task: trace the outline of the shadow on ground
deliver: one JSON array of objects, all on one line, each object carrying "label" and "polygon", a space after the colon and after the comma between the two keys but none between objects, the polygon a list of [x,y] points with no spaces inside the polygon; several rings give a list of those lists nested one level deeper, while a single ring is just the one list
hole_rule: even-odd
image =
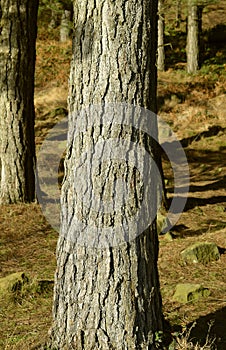
[{"label": "shadow on ground", "polygon": [[191,136],[187,138],[182,139],[180,142],[183,147],[187,147],[194,141],[198,141],[204,138],[215,136],[220,132],[225,132],[226,128],[222,128],[222,127],[218,125],[213,125],[215,126],[210,126],[207,131],[205,131],[198,133],[195,135]]},{"label": "shadow on ground", "polygon": [[[226,348],[226,306],[224,307],[219,309],[215,312],[201,317],[196,320],[196,324],[194,328],[193,329],[192,327],[190,339],[191,338],[193,342],[199,342],[202,346],[205,342],[206,336],[207,336],[210,325],[211,325],[209,336],[210,338],[214,338],[216,339],[215,343],[217,347],[218,350],[225,350]],[[226,299],[225,302],[226,304]]]},{"label": "shadow on ground", "polygon": [[204,192],[208,191],[213,190],[225,189],[226,185],[226,176],[222,176],[220,179],[209,184],[203,186],[197,185],[191,185],[189,189],[189,192]]}]

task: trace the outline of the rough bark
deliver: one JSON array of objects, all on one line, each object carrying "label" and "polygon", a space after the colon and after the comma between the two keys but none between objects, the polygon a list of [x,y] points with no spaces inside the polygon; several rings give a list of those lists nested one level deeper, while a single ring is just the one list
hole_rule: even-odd
[{"label": "rough bark", "polygon": [[109,0],[101,0],[97,5],[95,1],[87,0],[74,3],[74,23],[73,56],[71,69],[69,106],[71,115],[74,111],[80,110],[81,106],[106,102],[125,102],[145,107],[156,113],[156,69],[154,68],[156,64],[156,51],[157,33],[156,12],[157,0],[145,0],[144,4],[140,1],[132,1],[120,0],[115,3]]},{"label": "rough bark", "polygon": [[191,0],[188,0],[188,8],[187,29],[187,45],[186,49],[187,57],[187,72],[190,73],[195,73],[198,71],[199,67],[199,25],[198,10],[198,6],[195,1]]},{"label": "rough bark", "polygon": [[0,179],[0,203],[13,203],[23,201],[30,201],[34,200],[35,194],[35,178],[34,174],[35,160],[34,121],[34,105],[33,101],[34,89],[35,46],[37,27],[37,18],[38,0],[1,0],[0,5],[1,26],[0,29],[0,107],[0,129],[1,133],[0,144],[0,166],[1,170]]},{"label": "rough bark", "polygon": [[[84,215],[80,211],[81,203],[76,199],[78,188],[86,182],[84,177],[75,185],[75,171],[78,166],[76,155],[82,153],[85,148],[97,142],[100,136],[104,139],[113,135],[119,139],[123,137],[143,145],[157,159],[156,148],[153,140],[138,132],[129,130],[125,125],[113,128],[96,126],[77,139],[73,138],[79,111],[84,106],[123,102],[144,107],[156,111],[156,73],[157,25],[156,21],[157,0],[119,0],[115,2],[108,0],[94,1],[75,0],[74,5],[74,24],[73,57],[71,66],[69,104],[69,145],[71,140],[76,147],[69,147],[65,164],[65,180],[62,187],[61,232],[57,249],[57,267],[54,292],[53,323],[51,334],[51,347],[58,349],[129,349],[155,349],[155,332],[162,330],[162,321],[161,300],[157,267],[158,243],[155,222],[133,240],[127,240],[116,246],[96,247],[78,244],[83,238],[83,232],[77,232],[72,241],[69,231],[73,230],[73,220],[75,215]],[[111,176],[132,177],[131,169],[128,165],[123,168],[110,162],[107,169],[108,173],[104,180],[104,170],[98,174],[103,184],[100,190],[103,196],[108,196],[108,183]],[[134,191],[131,196],[131,210],[139,209],[139,194],[138,176],[134,175]],[[107,215],[100,218],[105,225],[109,225],[109,218]],[[153,180],[154,211],[156,204],[156,188]],[[118,218],[114,215],[110,221],[110,225],[114,226]],[[88,221],[92,212],[88,207]],[[130,161],[130,148],[127,157]],[[155,118],[152,127],[156,127]],[[90,162],[90,171],[94,170]]]},{"label": "rough bark", "polygon": [[158,55],[157,64],[158,70],[163,71],[165,70],[165,58],[164,39],[164,29],[165,25],[164,20],[164,0],[159,0],[158,3],[158,49],[157,53]]}]

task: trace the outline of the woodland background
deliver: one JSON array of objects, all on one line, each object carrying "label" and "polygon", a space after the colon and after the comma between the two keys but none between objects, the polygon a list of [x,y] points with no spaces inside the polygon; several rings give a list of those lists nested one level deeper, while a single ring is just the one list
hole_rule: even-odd
[{"label": "woodland background", "polygon": [[[217,349],[226,349],[226,274],[226,189],[226,140],[225,136],[226,124],[226,4],[224,0],[210,2],[203,8],[201,41],[202,45],[200,69],[194,74],[188,74],[186,70],[186,29],[187,7],[185,2],[180,3],[181,18],[178,26],[178,3],[172,0],[167,0],[164,5],[165,23],[165,71],[158,71],[158,115],[166,120],[175,132],[184,147],[189,163],[191,180],[189,198],[183,214],[175,227],[171,230],[171,240],[166,239],[164,235],[160,236],[159,268],[164,315],[169,324],[169,334],[173,334],[175,338],[185,339],[180,349],[190,349],[186,335],[193,324],[189,337],[196,339],[201,345],[205,343],[210,323],[209,337],[214,337]],[[32,349],[44,342],[51,324],[52,291],[55,267],[55,248],[58,234],[54,231],[45,219],[38,204],[1,205],[0,209],[0,278],[16,272],[23,272],[29,279],[26,287],[4,296],[0,294],[0,325],[1,329],[0,342],[0,349]],[[51,128],[67,114],[67,98],[71,51],[71,37],[60,42],[60,21],[65,3],[57,8],[42,0],[39,12],[35,90],[36,121],[35,126],[37,151]],[[193,243],[200,241],[215,242],[221,249],[221,259],[206,266],[199,264],[186,266],[181,259],[180,252]],[[178,282],[198,283],[210,289],[210,293],[208,297],[184,304],[173,301],[172,297]],[[172,197],[173,187],[172,171],[168,159],[163,159],[163,165],[168,196]],[[53,11],[56,19],[51,21]]]}]

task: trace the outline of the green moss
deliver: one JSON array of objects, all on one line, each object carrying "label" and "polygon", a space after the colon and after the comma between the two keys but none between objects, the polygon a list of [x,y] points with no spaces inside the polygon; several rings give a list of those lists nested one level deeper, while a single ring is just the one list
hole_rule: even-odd
[{"label": "green moss", "polygon": [[218,248],[216,244],[212,242],[200,242],[194,244],[181,252],[182,257],[185,262],[188,263],[197,263],[208,264],[209,262],[218,260],[220,258],[220,254]]},{"label": "green moss", "polygon": [[10,293],[17,293],[17,292],[22,290],[24,284],[28,283],[28,277],[24,274],[26,273],[18,272],[9,275],[0,279],[0,296],[6,296]]},{"label": "green moss", "polygon": [[189,302],[190,301],[194,301],[199,299],[203,297],[207,297],[210,293],[210,291],[199,284],[179,284],[176,286],[176,290],[174,295],[173,296],[173,300],[176,301],[183,303]]}]

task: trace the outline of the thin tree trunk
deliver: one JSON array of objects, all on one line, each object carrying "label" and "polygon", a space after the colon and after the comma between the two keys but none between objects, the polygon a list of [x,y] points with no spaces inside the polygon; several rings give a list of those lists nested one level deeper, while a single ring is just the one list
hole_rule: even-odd
[{"label": "thin tree trunk", "polygon": [[0,184],[0,203],[13,203],[23,201],[30,201],[34,200],[35,194],[35,178],[34,174],[35,160],[34,121],[34,105],[33,101],[34,91],[35,47],[37,27],[37,18],[38,0],[24,0],[22,3],[18,0],[1,0],[1,20],[2,26],[0,34],[1,57],[0,64],[0,128],[1,132],[0,145],[0,161],[1,165]]},{"label": "thin tree trunk", "polygon": [[157,62],[157,66],[159,71],[164,71],[165,69],[165,58],[164,39],[164,29],[165,25],[164,20],[164,0],[159,0],[158,5],[158,49],[157,53],[158,57]]},{"label": "thin tree trunk", "polygon": [[51,18],[50,22],[48,26],[50,29],[54,29],[57,28],[60,22],[59,19],[58,11],[56,9],[52,9],[51,12]]},{"label": "thin tree trunk", "polygon": [[176,21],[176,28],[178,28],[179,30],[181,23],[181,0],[177,0],[176,5],[176,18],[175,23]]},{"label": "thin tree trunk", "polygon": [[[104,350],[109,349],[155,349],[155,333],[162,329],[161,300],[157,267],[158,243],[155,223],[151,225],[133,239],[124,239],[120,244],[101,246],[102,233],[100,227],[94,243],[91,240],[93,232],[89,230],[89,237],[76,227],[76,222],[86,216],[85,231],[92,220],[96,220],[109,229],[115,228],[118,221],[123,220],[122,215],[115,214],[111,217],[92,211],[92,198],[85,214],[83,198],[77,199],[79,188],[88,186],[86,176],[76,177],[76,173],[83,165],[80,155],[92,145],[95,147],[99,139],[106,140],[113,138],[119,140],[127,139],[145,147],[157,160],[156,148],[153,140],[125,125],[113,125],[116,110],[109,114],[109,124],[100,126],[97,118],[97,125],[89,128],[89,119],[99,110],[99,118],[104,115],[109,103],[123,103],[141,106],[156,112],[156,52],[157,25],[156,21],[157,1],[153,0],[120,0],[116,2],[103,0],[96,3],[92,1],[76,0],[74,4],[74,19],[75,33],[73,43],[73,58],[71,67],[69,105],[69,149],[65,161],[66,175],[62,188],[61,231],[57,249],[57,270],[55,280],[53,316],[53,325],[51,335],[51,347],[59,349],[100,349]],[[117,165],[114,159],[106,160],[107,168],[99,167],[98,176],[93,177],[93,186],[100,184],[99,192],[103,198],[109,198],[109,185],[114,186],[114,180],[118,178],[134,179],[134,189],[131,193],[131,211],[138,210],[141,191],[138,174],[129,166],[133,150],[127,149],[127,163]],[[90,115],[83,112],[83,116],[78,115],[78,110],[90,105],[94,106]],[[91,152],[87,172],[97,171],[91,160],[96,155]],[[154,178],[152,184],[154,201],[152,210],[156,210],[156,188]],[[86,131],[74,136],[81,122]],[[153,116],[152,126],[156,135],[156,121]],[[124,216],[129,215],[125,208]],[[111,239],[108,235],[105,240]],[[124,234],[130,235],[129,231]]]},{"label": "thin tree trunk", "polygon": [[198,11],[198,7],[193,0],[188,0],[188,10],[187,31],[187,45],[186,49],[187,55],[187,72],[190,73],[196,73],[199,68],[199,28]]},{"label": "thin tree trunk", "polygon": [[60,32],[60,40],[61,42],[65,42],[65,41],[69,40],[70,36],[72,22],[71,21],[71,11],[67,10],[64,10],[61,17]]},{"label": "thin tree trunk", "polygon": [[198,37],[199,53],[199,68],[201,67],[203,60],[204,51],[203,47],[203,43],[201,39],[202,33],[202,19],[204,6],[200,5],[198,7]]}]

